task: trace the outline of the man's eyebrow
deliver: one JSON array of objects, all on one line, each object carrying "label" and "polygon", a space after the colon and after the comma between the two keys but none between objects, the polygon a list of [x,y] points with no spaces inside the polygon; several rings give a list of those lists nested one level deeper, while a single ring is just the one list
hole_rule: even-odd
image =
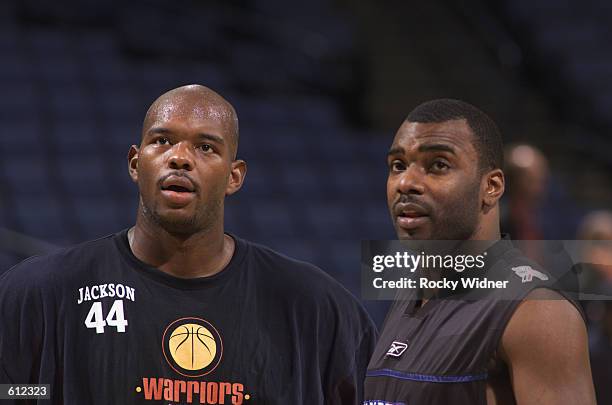
[{"label": "man's eyebrow", "polygon": [[395,146],[397,147],[393,147],[388,151],[387,155],[388,157],[394,155],[400,154],[404,154],[405,152],[404,148],[399,146]]},{"label": "man's eyebrow", "polygon": [[452,154],[456,155],[456,153],[455,148],[454,148],[450,145],[446,144],[434,143],[427,143],[419,146],[418,149],[419,152],[448,152]]},{"label": "man's eyebrow", "polygon": [[164,135],[168,135],[172,133],[173,132],[168,129],[163,127],[154,127],[145,132],[145,136],[150,135],[154,135],[159,134]]},{"label": "man's eyebrow", "polygon": [[210,134],[206,133],[202,133],[197,135],[200,140],[209,140],[218,143],[222,145],[226,143],[225,142],[223,138],[217,135]]},{"label": "man's eyebrow", "polygon": [[[167,128],[163,127],[153,127],[146,132],[145,136],[160,135],[169,135],[173,134],[173,131]],[[209,140],[217,143],[223,145],[225,142],[223,138],[217,135],[205,133],[201,133],[197,135],[199,140]]]}]

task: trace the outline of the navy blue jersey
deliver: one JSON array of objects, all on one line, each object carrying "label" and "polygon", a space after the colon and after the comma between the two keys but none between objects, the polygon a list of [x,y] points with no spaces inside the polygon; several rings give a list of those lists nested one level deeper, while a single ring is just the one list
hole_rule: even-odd
[{"label": "navy blue jersey", "polygon": [[354,404],[362,401],[362,387],[366,366],[374,347],[376,332],[372,322],[357,300],[329,276],[314,266],[288,258],[271,250],[235,237],[235,252],[227,268],[210,277],[191,279],[176,278],[141,262],[132,254],[127,241],[127,231],[46,256],[29,258],[0,277],[0,383],[38,383],[51,384],[52,400],[37,403],[81,405],[144,404]]}]

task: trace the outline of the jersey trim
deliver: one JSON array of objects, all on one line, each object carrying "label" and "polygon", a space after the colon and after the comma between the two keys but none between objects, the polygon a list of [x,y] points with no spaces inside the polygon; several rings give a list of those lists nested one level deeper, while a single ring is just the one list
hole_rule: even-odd
[{"label": "jersey trim", "polygon": [[448,375],[430,375],[414,373],[406,373],[389,369],[381,369],[368,371],[367,370],[366,377],[389,377],[407,380],[423,382],[444,383],[464,383],[485,380],[488,378],[488,373],[485,373],[473,375],[447,376]]}]

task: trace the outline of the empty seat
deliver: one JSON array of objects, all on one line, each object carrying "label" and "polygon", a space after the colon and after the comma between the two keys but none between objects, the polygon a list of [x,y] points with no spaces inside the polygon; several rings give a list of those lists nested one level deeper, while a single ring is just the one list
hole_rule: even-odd
[{"label": "empty seat", "polygon": [[29,119],[10,117],[2,121],[2,143],[0,146],[0,151],[4,156],[9,157],[16,158],[21,156],[38,158],[46,152],[46,145],[53,140],[49,138],[50,134],[45,131],[42,123],[35,119]]},{"label": "empty seat", "polygon": [[43,199],[40,195],[29,196],[20,198],[16,203],[16,215],[21,225],[21,229],[25,234],[42,239],[48,242],[57,242],[61,243],[66,240],[71,233],[64,220],[62,207],[57,199],[49,194],[45,194]]},{"label": "empty seat", "polygon": [[293,216],[300,214],[294,211],[289,207],[289,203],[279,203],[265,200],[254,202],[250,205],[248,212],[248,217],[253,223],[253,227],[257,232],[258,235],[265,235],[268,237],[296,237],[296,221]]},{"label": "empty seat", "polygon": [[97,134],[95,121],[88,119],[66,119],[55,122],[52,131],[47,135],[53,139],[57,152],[63,157],[69,158],[75,155],[89,151],[96,151],[104,147],[106,139],[101,138],[101,134]]},{"label": "empty seat", "polygon": [[312,199],[304,204],[304,212],[299,213],[308,221],[310,228],[314,231],[312,235],[315,238],[329,239],[330,238],[347,238],[353,232],[352,222],[361,220],[360,216],[352,216],[348,201],[339,202],[319,201],[313,201]]},{"label": "empty seat", "polygon": [[21,196],[29,196],[33,197],[37,196],[43,199],[50,194],[52,188],[49,175],[49,167],[47,161],[41,156],[20,156],[17,154],[12,154],[1,159],[3,169],[2,176],[9,188],[9,191]]},{"label": "empty seat", "polygon": [[74,120],[78,120],[91,119],[94,115],[94,107],[92,101],[93,94],[75,82],[57,82],[49,88],[49,99],[47,102],[54,117],[59,120],[69,119]]},{"label": "empty seat", "polygon": [[121,227],[117,216],[118,207],[116,207],[115,202],[111,195],[92,198],[90,197],[74,198],[74,211],[75,219],[78,223],[82,234],[81,237],[85,239],[91,239],[96,238],[119,231]]},{"label": "empty seat", "polygon": [[111,189],[108,179],[108,172],[105,163],[102,158],[96,155],[88,155],[83,154],[74,156],[68,156],[58,159],[59,171],[58,175],[64,191],[68,196],[72,196],[76,198],[89,197],[100,197],[107,196],[111,193]]}]

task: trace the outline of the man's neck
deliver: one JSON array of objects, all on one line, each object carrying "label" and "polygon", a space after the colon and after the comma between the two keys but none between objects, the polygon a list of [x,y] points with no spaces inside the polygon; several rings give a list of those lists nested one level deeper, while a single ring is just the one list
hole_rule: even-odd
[{"label": "man's neck", "polygon": [[235,242],[231,237],[223,233],[223,225],[216,227],[219,229],[211,229],[189,235],[175,235],[139,216],[135,226],[128,231],[128,239],[130,247],[133,253],[139,260],[175,277],[186,278],[191,278],[212,276],[225,268],[233,255],[235,247]]},{"label": "man's neck", "polygon": [[501,234],[499,222],[499,216],[496,214],[491,217],[481,221],[481,222],[472,235],[468,240],[493,241],[497,241],[501,239]]}]

